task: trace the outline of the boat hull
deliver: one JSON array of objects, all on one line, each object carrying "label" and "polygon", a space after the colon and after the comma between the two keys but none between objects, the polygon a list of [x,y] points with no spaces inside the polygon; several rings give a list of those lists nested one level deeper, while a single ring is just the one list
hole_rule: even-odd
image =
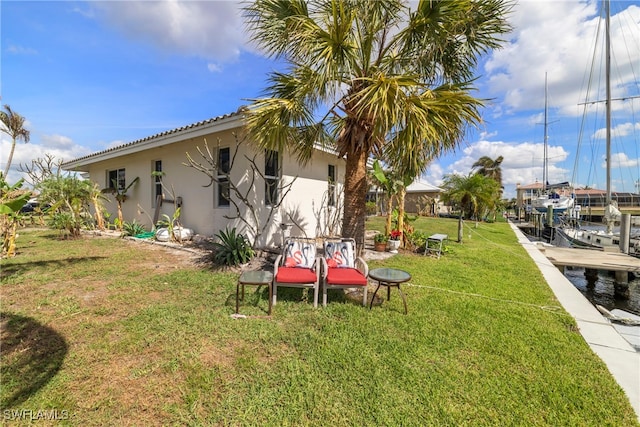
[{"label": "boat hull", "polygon": [[560,213],[564,212],[573,207],[574,201],[573,199],[568,197],[552,198],[547,196],[543,196],[532,200],[532,205],[535,210],[541,213],[547,213],[549,206],[552,206],[555,213]]},{"label": "boat hull", "polygon": [[[619,248],[620,244],[620,236],[614,233],[610,233],[600,230],[589,230],[570,227],[559,227],[558,232],[575,246],[590,247],[601,249],[614,248]],[[637,256],[640,255],[640,239],[636,238],[630,238],[629,247],[629,254]]]}]

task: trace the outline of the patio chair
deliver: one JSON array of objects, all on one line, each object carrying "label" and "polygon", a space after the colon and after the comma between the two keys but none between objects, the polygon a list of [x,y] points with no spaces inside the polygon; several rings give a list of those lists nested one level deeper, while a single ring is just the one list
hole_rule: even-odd
[{"label": "patio chair", "polygon": [[355,239],[329,239],[324,241],[324,256],[322,257],[323,269],[323,306],[327,306],[327,289],[342,289],[363,288],[363,298],[362,303],[365,307],[367,302],[368,274],[368,264],[360,257],[355,258],[356,248]]},{"label": "patio chair", "polygon": [[312,288],[314,293],[314,308],[317,308],[320,277],[320,263],[316,256],[316,245],[314,240],[299,238],[288,238],[285,243],[283,253],[278,256],[274,264],[274,276],[272,298],[272,305],[276,306],[278,287]]}]

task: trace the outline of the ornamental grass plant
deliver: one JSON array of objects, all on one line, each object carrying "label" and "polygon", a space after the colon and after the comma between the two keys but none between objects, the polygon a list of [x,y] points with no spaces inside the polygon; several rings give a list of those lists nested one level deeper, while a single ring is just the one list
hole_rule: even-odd
[{"label": "ornamental grass plant", "polygon": [[[366,426],[464,426],[524,425],[529,426],[633,426],[639,423],[627,399],[605,366],[582,339],[572,318],[561,308],[540,273],[505,223],[482,224],[465,228],[464,243],[448,242],[448,252],[439,259],[403,252],[383,261],[370,261],[369,268],[392,267],[409,271],[413,279],[403,286],[410,312],[405,316],[399,294],[392,288],[391,299],[369,309],[334,289],[326,308],[315,309],[299,289],[283,288],[271,317],[267,317],[267,288],[247,292],[241,311],[247,318],[233,319],[236,280],[240,274],[192,262],[189,253],[122,239],[87,237],[76,240],[60,240],[56,232],[42,229],[21,231],[18,257],[1,261],[1,373],[0,406],[6,423],[30,411],[56,411],[63,425],[84,426],[125,425]],[[457,234],[457,220],[418,218],[414,227],[425,233]],[[381,217],[369,220],[368,229],[382,229]]]}]

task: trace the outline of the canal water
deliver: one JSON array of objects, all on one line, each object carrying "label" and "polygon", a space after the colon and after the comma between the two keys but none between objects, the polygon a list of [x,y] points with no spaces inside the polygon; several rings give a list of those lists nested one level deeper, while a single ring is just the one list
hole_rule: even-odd
[{"label": "canal water", "polygon": [[[640,316],[640,277],[631,274],[629,280],[629,298],[624,298],[616,297],[614,290],[615,280],[614,274],[606,271],[599,271],[597,280],[591,286],[586,277],[584,268],[575,268],[565,267],[565,275],[569,280],[592,304],[601,306],[609,310],[617,308]],[[552,244],[562,247],[566,247],[571,246],[569,242],[556,236]],[[633,232],[637,233],[639,229],[633,228]]]},{"label": "canal water", "polygon": [[597,280],[593,286],[589,286],[585,273],[584,268],[573,268],[565,267],[565,275],[574,286],[593,304],[602,306],[609,310],[617,308],[640,316],[640,277],[629,281],[629,299],[616,298],[614,291],[614,277],[606,272],[600,270]]}]

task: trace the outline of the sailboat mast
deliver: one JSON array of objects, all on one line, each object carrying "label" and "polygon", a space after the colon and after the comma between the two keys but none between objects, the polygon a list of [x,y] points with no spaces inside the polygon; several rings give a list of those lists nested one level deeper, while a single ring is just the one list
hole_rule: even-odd
[{"label": "sailboat mast", "polygon": [[[611,99],[610,75],[611,69],[611,51],[610,28],[610,0],[604,0],[605,12],[605,47],[606,87],[606,192],[606,204],[605,213],[610,210],[612,203],[611,180]],[[613,231],[613,220],[609,218],[606,222],[606,230],[610,235]]]},{"label": "sailboat mast", "polygon": [[547,125],[548,121],[547,116],[548,106],[547,102],[548,97],[547,88],[547,74],[545,71],[545,93],[544,116],[544,141],[543,148],[544,146],[543,157],[543,193],[546,192],[547,187],[548,175],[548,142]]},{"label": "sailboat mast", "polygon": [[611,187],[611,94],[610,79],[611,59],[610,20],[610,0],[604,0],[605,12],[605,28],[606,38],[605,44],[606,48],[605,52],[606,80],[606,192],[606,206],[610,205],[612,200]]}]

